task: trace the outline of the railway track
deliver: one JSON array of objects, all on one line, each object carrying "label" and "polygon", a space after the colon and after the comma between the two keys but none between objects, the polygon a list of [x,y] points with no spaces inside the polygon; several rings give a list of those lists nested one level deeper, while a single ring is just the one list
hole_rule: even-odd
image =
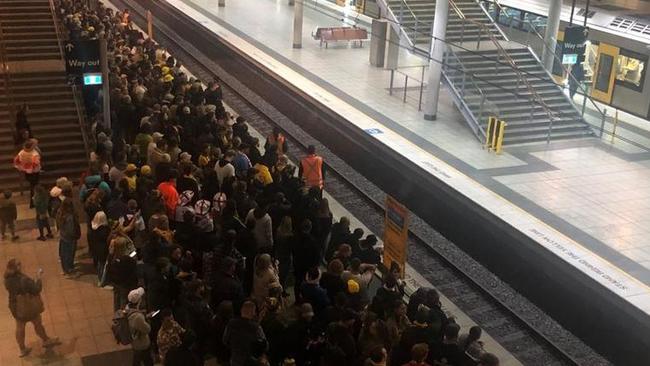
[{"label": "railway track", "polygon": [[[466,313],[521,362],[525,365],[606,365],[611,364],[570,333],[429,226],[426,222],[414,215],[409,236],[408,262],[441,292]],[[314,144],[324,157],[328,170],[326,190],[375,233],[383,233],[384,217],[383,200],[386,194],[295,123],[267,103],[238,79],[237,74],[248,73],[260,78],[271,78],[250,62],[232,56],[237,53],[221,42],[217,36],[164,2],[149,3],[156,19],[154,26],[156,40],[197,77],[204,81],[218,77],[222,82],[224,101],[247,120],[251,126],[264,135],[270,133],[274,126],[280,127],[288,137],[289,155],[296,162],[304,155],[308,144]],[[145,11],[140,2],[129,0],[110,0],[116,7],[132,9],[132,18],[142,29],[146,27]],[[286,102],[295,104],[297,108],[309,108],[300,99],[288,95]]]}]

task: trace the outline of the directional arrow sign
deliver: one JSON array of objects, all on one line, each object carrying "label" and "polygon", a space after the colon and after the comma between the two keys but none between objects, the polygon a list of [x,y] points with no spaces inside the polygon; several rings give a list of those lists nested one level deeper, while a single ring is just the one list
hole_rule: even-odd
[{"label": "directional arrow sign", "polygon": [[101,72],[99,45],[99,40],[85,40],[83,41],[71,41],[65,45],[66,67],[66,71],[69,76],[80,76],[84,74]]}]

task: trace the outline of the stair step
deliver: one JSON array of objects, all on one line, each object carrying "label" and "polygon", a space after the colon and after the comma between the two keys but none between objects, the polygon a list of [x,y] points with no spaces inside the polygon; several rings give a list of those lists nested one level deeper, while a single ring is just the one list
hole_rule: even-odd
[{"label": "stair step", "polygon": [[[25,100],[30,99],[29,106],[41,100],[34,100],[34,98],[66,99],[72,100],[73,95],[71,90],[58,90],[54,91],[50,90],[45,92],[12,93],[14,101],[21,100]],[[8,97],[0,95],[0,103],[4,104],[7,98]]]},{"label": "stair step", "polygon": [[41,19],[49,19],[49,21],[52,21],[52,17],[51,13],[48,8],[48,11],[44,12],[36,12],[32,11],[24,12],[4,12],[0,11],[0,19],[3,19],[3,23],[5,21],[4,18],[36,20]]},{"label": "stair step", "polygon": [[[78,131],[67,131],[52,133],[39,133],[34,135],[39,140],[39,145],[48,149],[62,144],[69,148],[74,146],[83,145],[83,141],[81,131],[77,130]],[[12,135],[8,134],[0,135],[0,146],[6,146],[6,144],[12,144],[14,140]]]},{"label": "stair step", "polygon": [[4,46],[7,51],[7,52],[16,51],[25,52],[36,51],[40,51],[59,50],[58,45],[58,44],[50,44],[46,45],[40,45],[28,46],[10,45]]},{"label": "stair step", "polygon": [[[516,121],[510,120],[506,120],[507,126],[507,131],[516,130],[520,130],[527,127],[539,127],[544,126],[548,128],[549,121],[545,120],[537,119],[538,120],[532,119],[534,120]],[[574,118],[563,117],[565,118],[559,118],[554,120],[554,126],[576,126],[587,127],[584,123]],[[482,123],[481,125],[485,130],[487,127],[487,123]]]},{"label": "stair step", "polygon": [[7,61],[17,61],[38,60],[60,60],[61,56],[57,51],[56,53],[50,52],[39,52],[41,53],[18,54],[7,54]]},{"label": "stair step", "polygon": [[[28,120],[35,135],[40,136],[49,133],[56,133],[68,131],[68,130],[72,131],[81,130],[75,113],[75,116],[49,116],[43,117],[29,116]],[[6,126],[0,125],[0,134],[4,134],[11,133],[11,129],[8,125]]]},{"label": "stair step", "polygon": [[5,39],[4,41],[6,49],[13,49],[17,47],[22,47],[26,49],[32,49],[40,47],[54,48],[58,49],[58,43],[56,38],[44,39],[39,37],[31,36],[27,36],[30,38],[14,39]]},{"label": "stair step", "polygon": [[[71,95],[67,98],[59,98],[43,99],[35,100],[31,98],[26,98],[23,100],[29,100],[30,113],[33,112],[39,112],[45,110],[49,110],[53,108],[53,106],[56,108],[73,106],[75,105]],[[0,108],[7,109],[9,104],[0,99]],[[19,100],[17,97],[13,100]]]},{"label": "stair step", "polygon": [[[512,137],[504,136],[504,145],[522,144],[526,143],[543,142],[547,140],[547,133],[546,132],[542,133],[538,133],[524,136],[514,136]],[[594,136],[593,132],[589,130],[584,131],[566,132],[556,132],[551,134],[551,140],[576,139],[590,137]]]},{"label": "stair step", "polygon": [[44,110],[42,109],[34,109],[29,112],[28,120],[31,124],[32,119],[36,119],[40,117],[53,115],[64,120],[66,113],[71,113],[70,116],[74,115],[76,119],[77,112],[74,103],[70,103],[70,105],[60,106],[48,108]]},{"label": "stair step", "polygon": [[45,12],[49,12],[49,6],[44,6],[24,5],[26,6],[20,5],[7,5],[3,4],[0,7],[0,13],[5,14],[16,13],[31,12],[40,13]]},{"label": "stair step", "polygon": [[[500,111],[500,116],[504,119],[508,121],[526,121],[530,120],[531,114],[529,110],[523,112],[521,111]],[[533,119],[542,120],[548,120],[548,114],[540,107],[533,110]],[[569,114],[562,116],[556,118],[574,118]],[[579,119],[579,115],[575,112],[574,116]]]},{"label": "stair step", "polygon": [[36,37],[39,39],[48,39],[52,40],[56,42],[57,40],[56,34],[53,32],[17,32],[13,33],[2,33],[6,41],[17,39],[23,39],[27,37]]},{"label": "stair step", "polygon": [[3,23],[3,32],[5,35],[10,34],[17,32],[27,32],[35,30],[46,31],[51,30],[53,33],[55,29],[53,24],[33,24],[17,25],[19,24],[14,25],[8,24],[6,20]]}]

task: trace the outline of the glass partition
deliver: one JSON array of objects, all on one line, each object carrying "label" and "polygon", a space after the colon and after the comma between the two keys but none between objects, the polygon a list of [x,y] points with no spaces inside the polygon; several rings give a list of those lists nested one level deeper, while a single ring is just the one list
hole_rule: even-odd
[{"label": "glass partition", "polygon": [[621,49],[616,61],[616,83],[638,91],[642,91],[645,74],[646,64],[648,60],[647,56],[639,54],[623,49]]}]

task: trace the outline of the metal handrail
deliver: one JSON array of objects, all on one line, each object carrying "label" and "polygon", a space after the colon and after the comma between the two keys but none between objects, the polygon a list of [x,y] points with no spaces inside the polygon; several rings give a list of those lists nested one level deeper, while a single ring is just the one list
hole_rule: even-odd
[{"label": "metal handrail", "polygon": [[[506,14],[506,17],[510,19],[509,24],[510,32],[512,32],[512,26],[514,21],[529,25],[528,35],[532,31],[537,38],[542,42],[544,48],[553,55],[554,60],[558,62],[564,73],[566,73],[568,78],[569,78],[576,82],[583,94],[592,104],[600,115],[604,117],[605,115],[604,111],[600,108],[592,97],[588,93],[586,87],[573,76],[552,47],[549,47],[541,34],[537,30],[537,26],[528,20],[517,19],[512,15],[508,13],[498,0],[491,0],[499,9],[499,13]],[[524,46],[530,49],[534,54],[534,50],[528,44],[524,44],[510,39],[510,41]],[[483,10],[487,13],[486,9]],[[528,43],[528,36],[527,38],[527,43]]]},{"label": "metal handrail", "polygon": [[17,137],[17,132],[14,125],[15,120],[15,116],[16,110],[15,101],[12,88],[12,82],[10,72],[10,68],[8,64],[7,53],[5,45],[4,25],[0,19],[0,60],[2,64],[2,72],[5,85],[5,93],[7,100],[9,116],[9,121],[10,129],[14,137]]},{"label": "metal handrail", "polygon": [[[404,33],[407,38],[408,39],[412,38],[404,31],[404,28],[411,28],[409,27],[404,27],[402,23],[403,23],[403,9],[405,6],[412,17],[415,21],[415,26],[413,32],[415,38],[418,34],[418,25],[419,21],[415,13],[408,4],[405,0],[400,0],[399,17],[396,17],[396,20],[399,26],[400,31]],[[416,39],[412,39],[411,41],[414,46],[416,42]]]},{"label": "metal handrail", "polygon": [[[75,84],[72,82],[71,88],[76,109],[79,126],[81,130],[84,147],[86,154],[90,153],[90,148],[86,128],[87,125],[84,113],[82,113],[82,104],[79,102],[82,98],[77,89]],[[64,62],[65,54],[63,50],[63,39],[67,39],[69,36],[62,34],[59,24],[58,14],[53,0],[49,0],[50,9],[51,11],[58,45],[61,57]]]},{"label": "metal handrail", "polygon": [[463,75],[463,84],[461,85],[460,96],[463,97],[465,93],[465,83],[469,75],[469,80],[476,91],[477,91],[481,98],[481,105],[478,119],[476,121],[477,128],[481,131],[482,135],[487,138],[487,134],[481,125],[480,121],[482,117],[482,107],[487,99],[487,95],[482,89],[476,82],[473,76],[465,67],[461,61],[460,57],[456,53],[450,45],[447,45],[448,56],[446,56],[448,59],[443,62],[443,66],[449,68],[449,55],[453,56],[457,61],[458,65],[460,65],[461,71]]},{"label": "metal handrail", "polygon": [[[0,19],[0,61],[2,64],[2,72],[5,85],[5,93],[9,115],[9,127],[14,139],[18,137],[15,127],[16,108],[15,103],[15,99],[13,93],[12,83],[9,64],[8,66],[7,52],[5,46],[4,26]],[[20,171],[16,170],[16,173],[18,177],[17,181],[18,183],[21,196],[25,190],[23,178]]]},{"label": "metal handrail", "polygon": [[[402,100],[406,104],[408,89],[408,83],[409,79],[418,83],[419,85],[418,107],[418,111],[421,111],[422,107],[423,92],[426,83],[424,79],[425,75],[425,70],[428,65],[414,65],[410,66],[396,67],[390,69],[390,74],[389,95],[393,95],[393,88],[395,76],[396,73],[404,76],[404,87]],[[415,68],[421,69],[420,79],[419,80],[406,72],[400,71],[400,69],[413,69]]]},{"label": "metal handrail", "polygon": [[54,23],[55,33],[57,36],[57,42],[61,57],[64,58],[64,55],[62,41],[62,36],[60,32],[58,19],[55,5],[53,0],[49,0],[49,4],[53,22]]},{"label": "metal handrail", "polygon": [[[495,45],[497,52],[497,60],[496,64],[498,73],[498,66],[501,62],[501,55],[515,73],[517,77],[517,86],[514,94],[518,96],[519,84],[522,81],[531,97],[529,99],[533,105],[533,101],[540,105],[549,117],[550,121],[549,128],[549,132],[547,136],[547,142],[549,142],[554,120],[555,118],[554,113],[546,103],[539,95],[527,79],[521,72],[511,57],[492,33],[485,24],[466,17],[460,8],[455,4],[453,0],[448,0],[451,7],[463,23],[468,22],[475,25],[479,28],[479,37],[477,43],[477,50],[480,46],[481,37],[484,30],[490,41]],[[534,111],[531,107],[531,119]]]}]

